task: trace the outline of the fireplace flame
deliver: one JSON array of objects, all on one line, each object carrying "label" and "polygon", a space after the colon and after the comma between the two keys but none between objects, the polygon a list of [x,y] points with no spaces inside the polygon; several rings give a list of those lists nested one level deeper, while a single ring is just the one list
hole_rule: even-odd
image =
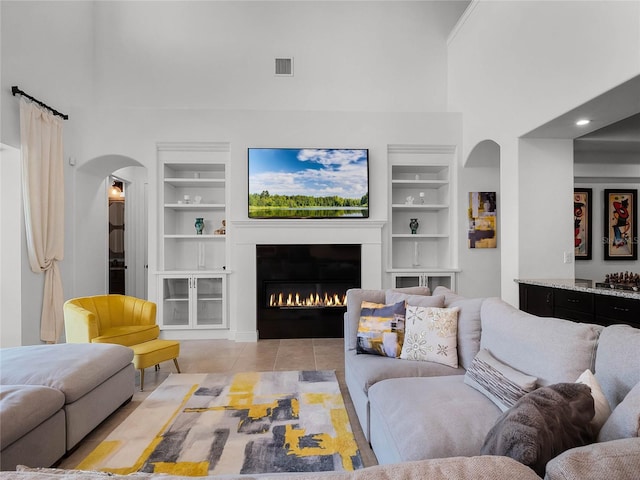
[{"label": "fireplace flame", "polygon": [[334,294],[330,294],[326,292],[322,294],[316,293],[315,294],[311,293],[307,297],[301,296],[299,292],[293,293],[288,293],[278,292],[280,293],[270,295],[269,304],[270,307],[338,307],[346,305],[346,294],[340,295],[336,293]]}]

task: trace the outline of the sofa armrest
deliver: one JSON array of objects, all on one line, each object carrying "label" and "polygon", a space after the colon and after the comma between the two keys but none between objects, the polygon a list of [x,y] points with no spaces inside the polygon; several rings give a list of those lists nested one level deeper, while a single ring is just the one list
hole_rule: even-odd
[{"label": "sofa armrest", "polygon": [[65,333],[67,343],[90,343],[93,338],[99,336],[99,329],[97,317],[94,313],[75,304],[68,300],[63,307],[64,313]]},{"label": "sofa armrest", "polygon": [[598,480],[606,478],[626,479],[636,478],[640,469],[640,438],[634,437],[625,439],[596,443],[582,447],[573,448],[556,457],[547,464],[545,480]]}]

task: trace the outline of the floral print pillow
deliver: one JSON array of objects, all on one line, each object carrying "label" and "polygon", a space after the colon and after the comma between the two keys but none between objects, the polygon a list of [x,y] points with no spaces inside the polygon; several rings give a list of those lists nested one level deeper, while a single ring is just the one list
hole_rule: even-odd
[{"label": "floral print pillow", "polygon": [[400,357],[402,359],[434,362],[458,368],[457,344],[457,332],[459,307],[450,308],[420,307],[408,305],[406,309],[405,330],[404,340]]}]

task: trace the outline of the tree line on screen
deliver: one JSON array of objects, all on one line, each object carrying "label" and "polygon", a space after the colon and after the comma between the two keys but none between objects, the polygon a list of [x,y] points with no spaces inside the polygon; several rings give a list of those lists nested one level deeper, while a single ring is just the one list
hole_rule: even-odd
[{"label": "tree line on screen", "polygon": [[339,196],[329,196],[323,197],[300,195],[272,195],[266,190],[259,194],[255,193],[249,195],[249,206],[261,208],[293,208],[316,207],[368,207],[368,193],[357,199],[344,198]]}]

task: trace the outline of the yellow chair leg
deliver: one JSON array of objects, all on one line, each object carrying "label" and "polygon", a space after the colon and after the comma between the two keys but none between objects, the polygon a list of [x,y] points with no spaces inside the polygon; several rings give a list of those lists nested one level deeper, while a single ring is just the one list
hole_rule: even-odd
[{"label": "yellow chair leg", "polygon": [[178,358],[174,358],[173,360],[177,371],[177,373],[181,373],[177,359]]},{"label": "yellow chair leg", "polygon": [[144,369],[140,369],[140,391],[143,391],[144,377]]}]

